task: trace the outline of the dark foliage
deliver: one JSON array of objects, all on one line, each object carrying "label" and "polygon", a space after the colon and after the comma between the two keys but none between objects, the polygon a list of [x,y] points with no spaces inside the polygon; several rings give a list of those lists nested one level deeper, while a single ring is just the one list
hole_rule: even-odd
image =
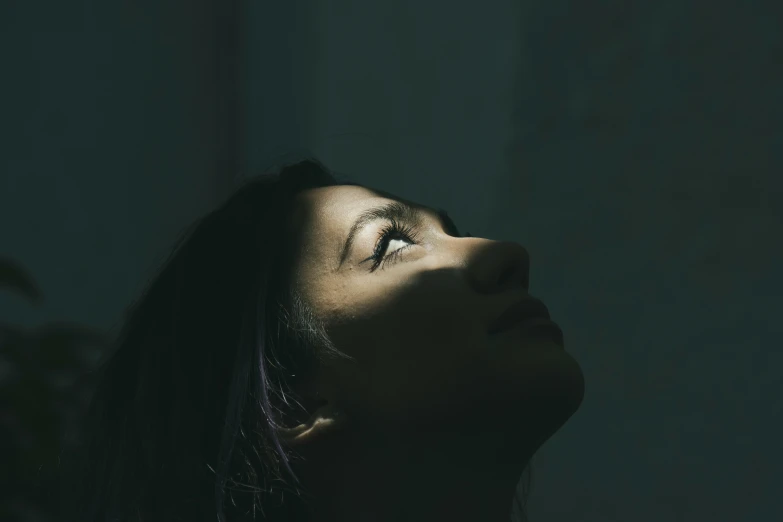
[{"label": "dark foliage", "polygon": [[[59,455],[77,433],[77,422],[88,402],[91,385],[90,374],[108,340],[104,334],[83,326],[62,322],[48,323],[35,328],[26,328],[13,325],[0,318],[0,460],[3,471],[3,486],[0,490],[0,520],[42,522],[57,520]],[[0,259],[0,288],[37,304],[42,301],[42,295],[33,279],[23,267],[10,259]]]}]

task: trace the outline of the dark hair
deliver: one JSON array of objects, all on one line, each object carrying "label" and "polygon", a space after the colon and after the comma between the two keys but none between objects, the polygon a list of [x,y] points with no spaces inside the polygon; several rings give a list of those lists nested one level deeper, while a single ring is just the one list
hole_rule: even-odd
[{"label": "dark hair", "polygon": [[73,522],[126,521],[304,520],[307,516],[307,493],[301,490],[289,462],[298,456],[283,449],[274,428],[313,406],[293,391],[310,377],[324,358],[347,357],[330,342],[323,324],[290,283],[292,262],[299,253],[290,224],[294,196],[304,189],[335,185],[358,185],[349,181],[340,181],[317,160],[308,159],[247,181],[226,202],[187,229],[158,275],[131,309],[109,358],[100,366],[92,401],[63,491],[64,509]]}]

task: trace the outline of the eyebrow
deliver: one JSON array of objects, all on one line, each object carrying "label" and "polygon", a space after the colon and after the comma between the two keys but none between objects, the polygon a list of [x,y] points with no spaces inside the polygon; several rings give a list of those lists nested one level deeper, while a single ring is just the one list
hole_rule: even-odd
[{"label": "eyebrow", "polygon": [[[343,265],[350,253],[357,235],[366,227],[374,222],[381,221],[397,221],[420,226],[422,221],[424,212],[431,209],[422,206],[410,204],[399,200],[395,200],[364,210],[357,216],[348,233],[342,248],[338,269]],[[440,208],[434,209],[442,227],[446,230],[459,235],[456,225],[445,210]]]}]

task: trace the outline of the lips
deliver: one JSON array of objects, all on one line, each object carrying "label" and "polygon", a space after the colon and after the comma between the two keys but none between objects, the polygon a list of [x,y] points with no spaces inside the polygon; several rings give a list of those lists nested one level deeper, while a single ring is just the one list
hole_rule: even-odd
[{"label": "lips", "polygon": [[540,300],[530,297],[516,303],[503,312],[492,324],[488,330],[488,334],[496,334],[523,322],[534,320],[551,320],[549,312],[545,305]]}]

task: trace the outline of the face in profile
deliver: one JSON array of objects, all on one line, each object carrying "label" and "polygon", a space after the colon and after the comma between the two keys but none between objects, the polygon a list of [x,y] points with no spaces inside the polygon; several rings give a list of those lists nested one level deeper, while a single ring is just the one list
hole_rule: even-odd
[{"label": "face in profile", "polygon": [[304,191],[298,196],[293,223],[301,242],[293,282],[324,321],[335,346],[356,360],[333,362],[322,368],[313,386],[329,403],[366,428],[383,430],[494,430],[505,433],[524,432],[525,436],[545,440],[579,407],[585,386],[580,368],[566,350],[559,329],[539,319],[538,326],[520,320],[527,314],[541,316],[541,309],[523,306],[505,331],[490,333],[491,326],[511,305],[531,299],[528,288],[530,262],[527,251],[520,244],[463,236],[449,218],[434,209],[360,186],[332,186]]},{"label": "face in profile", "polygon": [[[312,404],[321,404],[296,426],[281,430],[281,440],[305,458],[295,469],[312,497],[311,505],[319,520],[400,520],[507,521],[520,478],[535,451],[576,411],[583,398],[584,380],[577,362],[567,353],[559,327],[544,320],[548,312],[528,294],[530,259],[520,244],[463,236],[446,214],[368,187],[342,185],[307,190],[298,194],[291,222],[295,246],[292,284],[322,322],[335,347],[353,359],[328,359],[296,393]],[[510,319],[499,332],[493,331],[499,319]]]}]

